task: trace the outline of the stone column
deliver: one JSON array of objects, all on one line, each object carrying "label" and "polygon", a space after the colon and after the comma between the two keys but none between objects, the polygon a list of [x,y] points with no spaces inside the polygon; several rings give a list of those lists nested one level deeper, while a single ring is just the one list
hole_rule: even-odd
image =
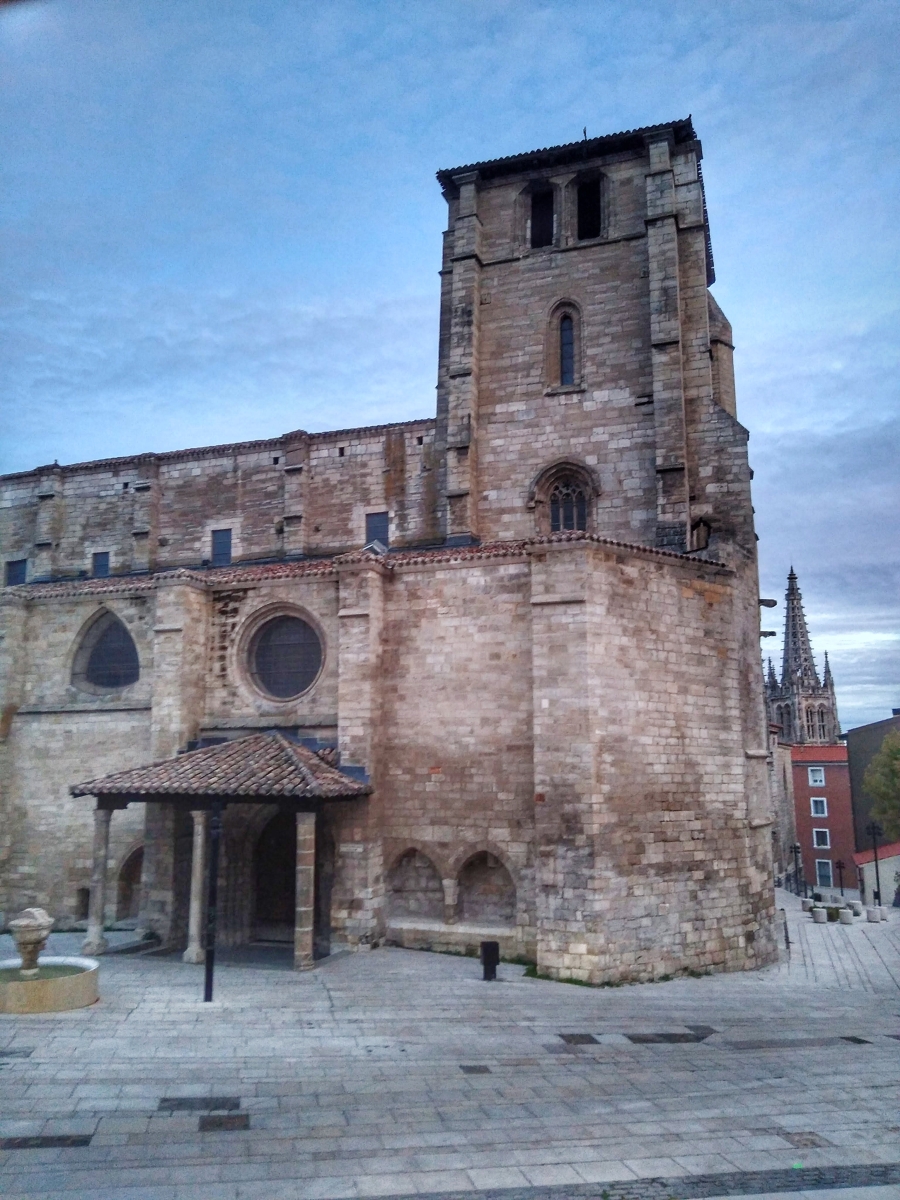
[{"label": "stone column", "polygon": [[457,923],[458,915],[458,894],[459,888],[458,881],[454,878],[442,879],[442,885],[444,897],[444,924],[453,924]]},{"label": "stone column", "polygon": [[98,955],[104,952],[108,944],[104,936],[104,923],[106,896],[106,881],[111,813],[111,809],[96,807],[94,814],[93,864],[91,879],[87,936],[82,946],[82,952],[86,954]]},{"label": "stone column", "polygon": [[203,932],[202,920],[205,871],[204,863],[207,820],[206,810],[198,810],[191,813],[193,820],[193,834],[189,916],[188,945],[183,955],[183,962],[198,964],[205,962],[205,952],[202,944]]},{"label": "stone column", "polygon": [[294,946],[294,970],[308,970],[314,966],[313,940],[314,928],[315,860],[315,830],[316,812],[297,812],[296,888]]}]

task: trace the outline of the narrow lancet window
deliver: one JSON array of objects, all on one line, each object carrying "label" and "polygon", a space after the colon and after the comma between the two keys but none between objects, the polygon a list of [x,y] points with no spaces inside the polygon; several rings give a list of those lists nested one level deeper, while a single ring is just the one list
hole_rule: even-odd
[{"label": "narrow lancet window", "polygon": [[553,240],[554,199],[552,189],[532,193],[531,202],[531,247],[538,248],[551,245]]},{"label": "narrow lancet window", "polygon": [[573,385],[575,381],[575,360],[574,323],[572,317],[567,314],[561,317],[559,325],[559,353],[560,359],[559,370],[560,382],[562,386]]},{"label": "narrow lancet window", "polygon": [[579,240],[593,239],[601,236],[601,191],[600,180],[596,179],[580,184],[577,191],[577,236]]}]

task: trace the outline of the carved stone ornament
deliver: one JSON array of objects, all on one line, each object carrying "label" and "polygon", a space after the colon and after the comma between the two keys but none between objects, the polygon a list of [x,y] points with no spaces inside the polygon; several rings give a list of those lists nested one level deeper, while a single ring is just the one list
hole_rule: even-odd
[{"label": "carved stone ornament", "polygon": [[17,918],[10,922],[9,927],[15,942],[17,950],[21,958],[21,975],[26,978],[36,977],[38,973],[38,956],[45,946],[55,920],[42,908],[26,908]]}]

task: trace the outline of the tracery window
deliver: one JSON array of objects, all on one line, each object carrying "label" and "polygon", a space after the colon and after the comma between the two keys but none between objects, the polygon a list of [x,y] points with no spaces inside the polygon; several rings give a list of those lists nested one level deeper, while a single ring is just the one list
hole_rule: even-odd
[{"label": "tracery window", "polygon": [[560,459],[544,468],[532,481],[528,495],[528,508],[535,513],[536,532],[542,536],[564,532],[589,531],[593,529],[595,500],[599,491],[591,471],[587,465],[572,459]]},{"label": "tracery window", "polygon": [[256,633],[250,648],[250,669],[255,682],[261,690],[276,699],[289,699],[299,695],[310,688],[318,675],[322,661],[322,646],[317,633],[307,622],[296,616],[283,615],[266,622]]},{"label": "tracery window", "polygon": [[578,479],[563,476],[554,483],[549,493],[550,515],[550,532],[587,530],[587,495],[583,485]]},{"label": "tracery window", "polygon": [[811,709],[807,709],[805,714],[806,720],[806,734],[809,739],[815,738],[816,734],[816,717],[815,710]]},{"label": "tracery window", "polygon": [[140,675],[140,666],[136,646],[130,634],[122,622],[112,612],[105,612],[90,627],[82,640],[73,663],[72,684],[82,690],[98,693],[115,691],[137,682]]},{"label": "tracery window", "polygon": [[782,725],[784,740],[791,741],[793,733],[792,722],[792,717],[790,705],[786,705],[783,710],[783,716]]},{"label": "tracery window", "polygon": [[824,709],[820,708],[817,715],[818,719],[818,735],[820,740],[826,740],[826,714]]}]

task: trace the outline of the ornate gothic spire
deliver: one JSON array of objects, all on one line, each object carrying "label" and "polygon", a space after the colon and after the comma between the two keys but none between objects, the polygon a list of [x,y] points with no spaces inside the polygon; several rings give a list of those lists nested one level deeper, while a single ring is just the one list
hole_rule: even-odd
[{"label": "ornate gothic spire", "polygon": [[796,575],[791,566],[787,588],[783,661],[781,685],[783,689],[795,685],[819,688],[820,684],[813,658],[806,621]]},{"label": "ornate gothic spire", "polygon": [[777,681],[770,659],[765,685],[769,722],[780,727],[782,740],[795,744],[834,744],[839,739],[840,729],[832,674],[826,653],[823,680],[820,684],[814,661],[796,574],[791,567],[787,586],[783,667],[781,681]]},{"label": "ornate gothic spire", "polygon": [[773,694],[778,688],[778,682],[771,657],[768,657],[768,668],[766,682],[766,689],[768,693]]},{"label": "ornate gothic spire", "polygon": [[827,650],[824,655],[824,663],[823,686],[833,691],[834,689],[834,684],[832,675]]}]

